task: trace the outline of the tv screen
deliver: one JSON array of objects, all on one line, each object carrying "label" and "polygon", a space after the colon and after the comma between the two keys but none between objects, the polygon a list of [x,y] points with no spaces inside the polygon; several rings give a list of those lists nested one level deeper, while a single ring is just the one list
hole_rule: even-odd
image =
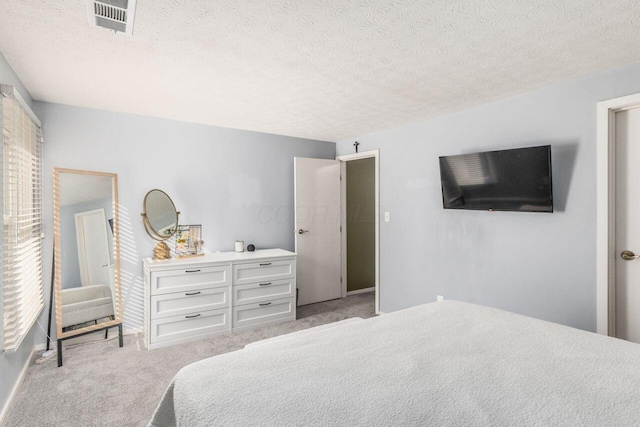
[{"label": "tv screen", "polygon": [[499,211],[553,212],[551,161],[551,147],[543,146],[485,152],[440,157],[440,170],[444,208]]}]

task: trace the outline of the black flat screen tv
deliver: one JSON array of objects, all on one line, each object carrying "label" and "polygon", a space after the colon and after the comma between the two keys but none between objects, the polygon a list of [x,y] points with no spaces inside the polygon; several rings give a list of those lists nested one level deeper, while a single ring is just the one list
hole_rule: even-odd
[{"label": "black flat screen tv", "polygon": [[444,209],[459,209],[501,211],[541,212],[553,212],[551,153],[551,146],[541,146],[440,157],[440,171]]}]

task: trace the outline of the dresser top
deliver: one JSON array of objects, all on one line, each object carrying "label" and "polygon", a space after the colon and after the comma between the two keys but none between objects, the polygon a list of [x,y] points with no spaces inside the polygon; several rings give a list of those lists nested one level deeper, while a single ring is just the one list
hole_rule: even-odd
[{"label": "dresser top", "polygon": [[296,253],[280,249],[264,249],[251,252],[246,251],[238,253],[234,252],[206,252],[201,256],[185,258],[175,258],[167,260],[154,260],[150,257],[143,260],[145,266],[150,267],[168,267],[200,264],[207,263],[245,262],[251,262],[265,259],[284,258],[296,257]]}]

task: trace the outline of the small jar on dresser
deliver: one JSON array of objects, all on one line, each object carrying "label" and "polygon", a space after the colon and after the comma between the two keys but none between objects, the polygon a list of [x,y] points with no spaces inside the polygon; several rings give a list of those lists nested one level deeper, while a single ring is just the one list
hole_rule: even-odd
[{"label": "small jar on dresser", "polygon": [[250,252],[207,253],[203,256],[183,259],[160,260],[144,259],[144,333],[147,349],[151,350],[201,339],[217,334],[237,332],[274,323],[296,320],[296,254],[282,249],[269,249]]}]

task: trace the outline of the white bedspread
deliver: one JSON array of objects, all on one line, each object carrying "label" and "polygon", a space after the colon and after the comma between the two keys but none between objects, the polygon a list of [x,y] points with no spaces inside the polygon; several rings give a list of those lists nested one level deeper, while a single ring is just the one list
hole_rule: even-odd
[{"label": "white bedspread", "polygon": [[170,385],[150,424],[157,427],[174,426],[404,426],[414,425],[447,426],[623,426],[640,425],[640,345],[477,305],[448,301],[420,306],[370,319],[347,322],[338,326],[294,334],[194,363],[181,370]]}]

